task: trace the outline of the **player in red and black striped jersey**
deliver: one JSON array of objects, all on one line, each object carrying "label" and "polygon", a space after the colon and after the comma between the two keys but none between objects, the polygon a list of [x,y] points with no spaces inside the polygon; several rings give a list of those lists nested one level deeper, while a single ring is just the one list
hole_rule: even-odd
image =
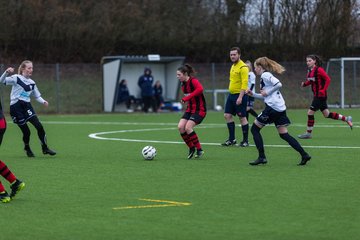
[{"label": "player in red and black striped jersey", "polygon": [[313,100],[307,114],[308,114],[307,129],[306,133],[297,136],[302,139],[310,139],[315,121],[314,115],[317,110],[320,110],[325,118],[330,118],[336,120],[341,120],[347,123],[352,130],[352,117],[350,116],[347,117],[341,114],[334,112],[330,112],[327,105],[327,90],[330,83],[330,78],[322,67],[321,68],[322,62],[318,55],[309,55],[306,57],[306,61],[308,68],[307,80],[301,83],[301,86],[304,87],[311,85],[314,96]]},{"label": "player in red and black striped jersey", "polygon": [[185,112],[180,120],[178,124],[178,128],[181,136],[189,148],[188,159],[191,159],[195,154],[195,158],[200,158],[204,153],[197,135],[193,128],[197,125],[201,123],[205,117],[207,112],[205,98],[203,92],[203,87],[197,78],[193,77],[195,70],[188,63],[183,66],[178,68],[177,73],[177,77],[181,84],[181,88],[184,94],[184,96],[181,100],[182,103],[187,103],[187,106]]},{"label": "player in red and black striped jersey", "polygon": [[[4,162],[0,160],[0,175],[10,183],[11,192],[9,196],[4,186],[0,180],[0,202],[4,203],[8,203],[13,198],[14,198],[17,193],[25,187],[25,183],[18,179],[15,176]],[[7,125],[5,117],[3,113],[3,110],[1,100],[0,102],[0,146],[2,143],[3,137],[6,131]],[[1,77],[2,78],[6,75],[6,70]]]}]

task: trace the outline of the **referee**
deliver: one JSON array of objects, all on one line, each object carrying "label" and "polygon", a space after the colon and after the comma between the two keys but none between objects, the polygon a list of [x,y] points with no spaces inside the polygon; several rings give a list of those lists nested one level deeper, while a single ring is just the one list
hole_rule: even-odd
[{"label": "referee", "polygon": [[248,122],[246,116],[246,112],[248,97],[245,93],[247,89],[248,85],[248,79],[249,69],[247,65],[240,59],[241,52],[239,47],[233,47],[230,51],[230,58],[233,64],[230,70],[229,96],[226,101],[224,113],[224,117],[227,124],[229,134],[228,138],[225,142],[220,145],[225,146],[231,146],[236,144],[235,131],[235,125],[234,121],[233,116],[237,115],[239,117],[243,134],[243,139],[238,146],[245,147],[249,146],[248,141],[248,135],[249,127]]}]

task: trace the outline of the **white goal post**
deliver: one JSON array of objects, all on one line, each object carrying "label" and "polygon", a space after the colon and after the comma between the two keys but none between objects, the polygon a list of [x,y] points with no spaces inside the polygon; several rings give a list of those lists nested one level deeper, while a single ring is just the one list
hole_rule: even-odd
[{"label": "white goal post", "polygon": [[[327,64],[326,71],[330,76],[332,80],[331,86],[332,85],[336,84],[338,79],[340,80],[340,84],[339,88],[335,88],[340,91],[340,101],[337,101],[336,104],[329,102],[329,105],[334,105],[341,108],[350,107],[360,107],[360,102],[359,98],[360,92],[360,57],[342,57],[340,58],[332,58],[328,60]],[[336,99],[337,93],[334,93]]]}]

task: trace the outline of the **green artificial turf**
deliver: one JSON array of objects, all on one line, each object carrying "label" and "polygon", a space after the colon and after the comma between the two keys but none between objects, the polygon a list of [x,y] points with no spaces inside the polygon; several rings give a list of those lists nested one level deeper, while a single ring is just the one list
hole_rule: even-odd
[{"label": "green artificial turf", "polygon": [[[359,181],[360,157],[359,126],[360,110],[337,110],[341,113],[352,114],[354,121],[354,130],[350,130],[346,123],[323,118],[318,112],[312,140],[298,140],[313,158],[306,166],[299,167],[300,156],[280,138],[274,126],[269,126],[262,130],[268,162],[265,166],[250,166],[248,162],[257,158],[257,152],[250,132],[249,137],[251,146],[247,148],[219,146],[228,136],[222,112],[210,112],[202,124],[195,128],[206,154],[200,159],[187,160],[188,150],[178,133],[177,125],[182,113],[145,114],[141,113],[125,114],[65,115],[40,116],[46,131],[50,147],[59,153],[53,157],[42,154],[36,131],[32,126],[31,145],[36,157],[31,159],[26,157],[22,144],[20,130],[8,120],[8,127],[1,149],[1,158],[19,178],[26,183],[26,188],[18,194],[14,200],[7,204],[0,204],[1,223],[1,239],[23,240],[108,239],[245,239],[260,240],[317,239],[357,239],[360,233],[359,225],[360,219]],[[306,130],[306,110],[289,110],[288,115],[293,123],[289,128],[289,133],[295,137]],[[142,160],[141,149],[147,145],[153,145],[157,150],[157,157],[152,161]],[[237,125],[237,139],[241,141],[241,130]],[[9,191],[9,184],[1,177],[2,182]],[[90,138],[91,133],[102,139]]]}]

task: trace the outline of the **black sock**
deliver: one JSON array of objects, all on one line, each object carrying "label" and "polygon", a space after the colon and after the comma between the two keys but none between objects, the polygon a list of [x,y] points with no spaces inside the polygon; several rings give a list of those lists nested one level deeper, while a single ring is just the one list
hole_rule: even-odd
[{"label": "black sock", "polygon": [[248,142],[248,138],[249,124],[244,125],[240,126],[242,127],[243,137],[243,142]]},{"label": "black sock", "polygon": [[306,153],[302,147],[297,140],[287,133],[283,133],[285,134],[279,134],[281,138],[288,142],[289,145],[302,155],[302,156],[306,154]]},{"label": "black sock", "polygon": [[235,124],[234,122],[230,122],[228,123],[227,124],[228,129],[229,133],[229,140],[234,140],[235,138]]},{"label": "black sock", "polygon": [[253,136],[254,141],[257,148],[259,154],[259,158],[266,158],[264,151],[264,148],[263,141],[262,137],[260,133],[261,128],[260,128],[255,124],[253,124],[251,128],[251,132]]}]

